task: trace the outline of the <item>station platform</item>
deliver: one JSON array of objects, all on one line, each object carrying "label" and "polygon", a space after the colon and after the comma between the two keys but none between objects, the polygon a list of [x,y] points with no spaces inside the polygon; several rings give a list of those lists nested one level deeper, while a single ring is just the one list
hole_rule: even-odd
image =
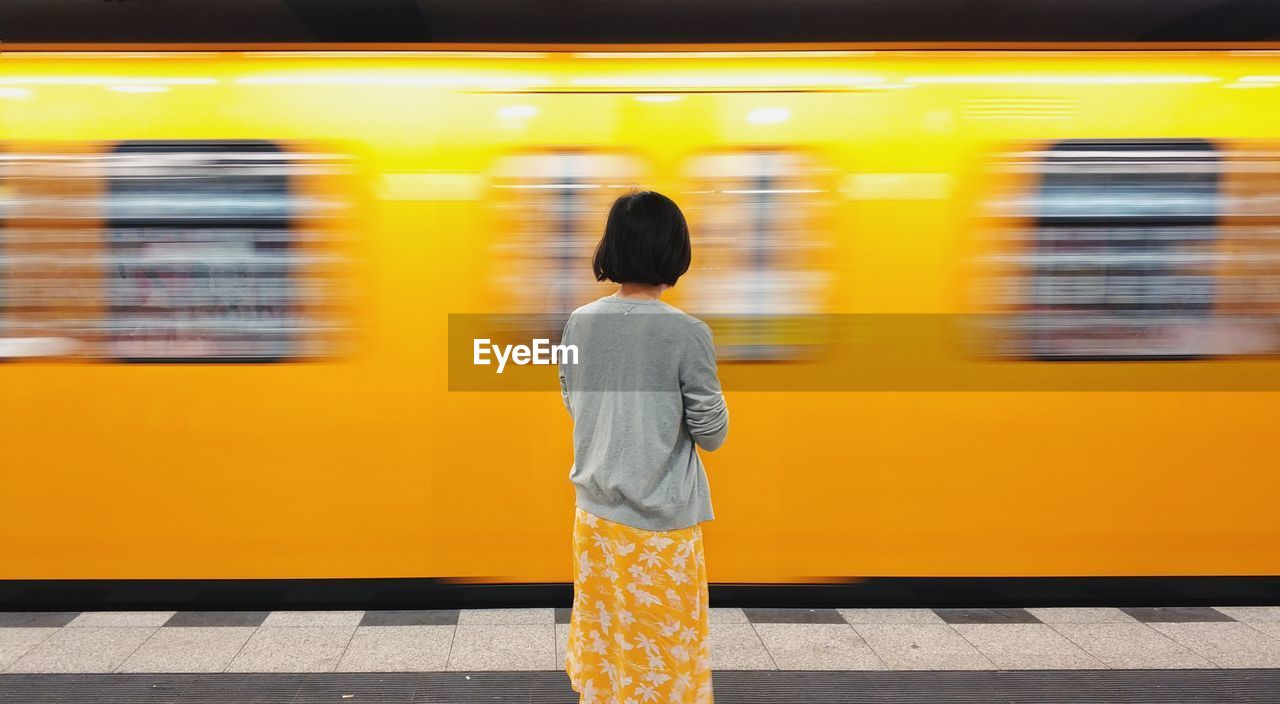
[{"label": "station platform", "polygon": [[[1149,608],[867,609],[768,609],[712,608],[711,646],[717,702],[1016,701],[1111,702],[1280,701],[1280,606]],[[577,701],[562,668],[570,610],[545,608],[412,611],[138,612],[0,612],[0,702],[258,702],[343,701],[410,702]]]}]

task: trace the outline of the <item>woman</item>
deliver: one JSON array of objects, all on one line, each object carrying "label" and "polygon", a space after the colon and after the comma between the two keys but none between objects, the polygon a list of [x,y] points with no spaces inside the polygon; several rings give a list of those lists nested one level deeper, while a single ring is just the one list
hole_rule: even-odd
[{"label": "woman", "polygon": [[561,342],[578,348],[576,364],[562,356],[560,375],[563,400],[573,419],[575,460],[569,476],[577,494],[573,540],[575,592],[565,666],[582,703],[712,702],[708,636],[708,594],[700,523],[713,518],[708,481],[696,447],[712,452],[725,441],[729,417],[717,375],[712,337],[708,325],[659,300],[690,267],[691,247],[685,218],[673,200],[646,190],[621,196],[613,205],[592,265],[597,280],[619,283],[618,291],[573,311]]}]

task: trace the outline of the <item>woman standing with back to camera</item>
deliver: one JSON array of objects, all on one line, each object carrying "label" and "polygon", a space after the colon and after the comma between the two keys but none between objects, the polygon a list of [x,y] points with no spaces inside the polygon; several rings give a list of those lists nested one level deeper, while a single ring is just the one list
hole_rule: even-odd
[{"label": "woman standing with back to camera", "polygon": [[597,280],[619,283],[618,291],[575,310],[566,325],[561,343],[578,347],[577,364],[560,363],[561,394],[573,420],[574,464],[569,476],[577,494],[573,538],[574,596],[565,667],[584,704],[624,704],[630,702],[712,703],[707,582],[700,523],[713,518],[707,477],[695,446],[712,452],[725,441],[729,416],[717,375],[712,336],[707,324],[658,299],[690,268],[691,246],[684,215],[672,200],[650,190],[623,195],[613,205],[592,265]]}]

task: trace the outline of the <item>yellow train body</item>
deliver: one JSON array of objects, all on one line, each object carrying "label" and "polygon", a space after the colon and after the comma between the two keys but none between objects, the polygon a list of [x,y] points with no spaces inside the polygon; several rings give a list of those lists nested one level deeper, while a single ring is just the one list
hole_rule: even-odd
[{"label": "yellow train body", "polygon": [[[71,579],[437,577],[496,582],[570,582],[570,421],[556,392],[450,390],[449,315],[512,312],[521,271],[500,253],[508,231],[493,188],[505,158],[560,152],[626,156],[632,182],[694,202],[689,162],[704,155],[763,150],[804,155],[829,205],[808,222],[818,243],[799,268],[828,277],[809,309],[826,317],[972,313],[970,253],[981,249],[979,215],[998,181],[985,167],[991,156],[1013,146],[1068,139],[1194,139],[1253,144],[1280,137],[1280,54],[1263,51],[834,51],[784,52],[7,52],[0,55],[0,132],[4,154],[100,151],[123,140],[270,140],[344,154],[350,171],[328,185],[349,202],[348,238],[333,245],[350,262],[344,350],[302,363],[128,364],[69,356],[0,361],[0,579]],[[733,422],[725,449],[706,456],[717,519],[705,527],[712,583],[800,583],[847,577],[1274,575],[1280,573],[1279,474],[1275,457],[1277,391],[1050,389],[1081,365],[1023,361],[1047,387],[1025,389],[835,388],[769,382],[797,366],[730,360],[721,365]],[[1170,365],[1274,376],[1276,361],[1084,362],[1095,381],[1161,373]],[[696,263],[670,302],[689,306],[701,270]],[[697,260],[700,223],[691,211]],[[941,365],[957,352],[933,350]]]}]

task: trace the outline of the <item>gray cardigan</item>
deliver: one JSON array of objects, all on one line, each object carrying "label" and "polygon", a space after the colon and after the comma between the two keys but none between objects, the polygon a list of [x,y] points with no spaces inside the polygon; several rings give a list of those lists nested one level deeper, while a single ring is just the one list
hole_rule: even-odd
[{"label": "gray cardigan", "polygon": [[576,309],[568,320],[560,344],[577,346],[577,363],[569,363],[570,357],[560,355],[559,372],[563,400],[573,419],[574,463],[570,473],[578,507],[606,519],[648,531],[665,531],[688,527],[714,518],[706,473],[695,445],[712,452],[724,442],[728,428],[728,412],[717,375],[711,332],[707,324],[661,301],[626,299],[608,296]]}]

